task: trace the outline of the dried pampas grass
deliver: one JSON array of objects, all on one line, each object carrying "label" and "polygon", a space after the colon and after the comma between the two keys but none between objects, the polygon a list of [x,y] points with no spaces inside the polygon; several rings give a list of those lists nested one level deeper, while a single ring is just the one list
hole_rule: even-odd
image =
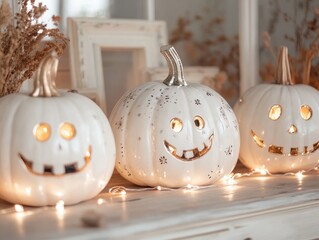
[{"label": "dried pampas grass", "polygon": [[[41,3],[36,4],[34,0],[22,0],[18,2],[20,9],[14,16],[7,0],[3,0],[3,1],[0,7],[0,97],[12,93],[18,92],[24,80],[30,79],[44,57],[50,52],[54,50],[58,53],[59,57],[67,45],[68,40],[64,35],[57,27],[49,29],[46,23],[40,22],[40,17],[47,11],[47,7]],[[52,20],[55,26],[58,26],[59,21],[59,17],[53,15]]]}]

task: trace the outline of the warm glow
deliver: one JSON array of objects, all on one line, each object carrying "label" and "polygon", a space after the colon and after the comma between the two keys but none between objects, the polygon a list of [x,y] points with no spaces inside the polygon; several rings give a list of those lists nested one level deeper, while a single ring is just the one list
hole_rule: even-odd
[{"label": "warm glow", "polygon": [[61,137],[67,140],[71,140],[76,134],[76,131],[74,125],[70,123],[63,123],[60,127],[60,133]]},{"label": "warm glow", "polygon": [[89,146],[85,154],[85,160],[88,161],[91,159],[92,148],[93,147]]},{"label": "warm glow", "polygon": [[[234,174],[230,174],[228,175],[227,175],[222,178],[223,180],[226,185],[231,185],[229,186],[237,184],[236,180],[234,178],[235,175]],[[238,175],[237,173],[236,176]],[[240,177],[242,176],[237,176]]]},{"label": "warm glow", "polygon": [[254,131],[251,130],[251,134],[255,142],[258,146],[262,148],[265,147],[264,141],[256,135]]},{"label": "warm glow", "polygon": [[280,105],[275,105],[273,106],[272,106],[269,112],[269,117],[271,120],[275,120],[279,119],[279,118],[281,115],[282,109]]},{"label": "warm glow", "polygon": [[64,211],[64,201],[61,200],[57,202],[56,207],[55,207],[58,213],[63,213]]},{"label": "warm glow", "polygon": [[176,132],[180,132],[182,130],[183,126],[183,124],[181,120],[177,118],[173,118],[170,122],[170,125],[173,131]]},{"label": "warm glow", "polygon": [[269,171],[268,170],[263,168],[262,169],[258,169],[258,168],[254,170],[256,172],[261,174],[262,175],[270,175]]},{"label": "warm glow", "polygon": [[50,125],[46,123],[41,123],[37,125],[36,125],[33,130],[33,134],[36,139],[37,140],[41,142],[48,140],[50,136],[51,132]]},{"label": "warm glow", "polygon": [[155,187],[157,188],[157,190],[161,191],[162,189],[162,187],[160,186]]},{"label": "warm glow", "polygon": [[104,199],[100,198],[97,200],[97,204],[100,205],[102,205],[104,203]]},{"label": "warm glow", "polygon": [[309,120],[311,118],[312,114],[312,109],[307,105],[302,105],[300,109],[300,113],[301,117],[305,120]]},{"label": "warm glow", "polygon": [[22,205],[16,204],[14,206],[15,210],[17,213],[21,213],[24,212],[24,207]]},{"label": "warm glow", "polygon": [[297,130],[296,126],[292,124],[289,128],[288,131],[290,133],[296,133],[297,131]]},{"label": "warm glow", "polygon": [[125,190],[123,190],[119,193],[122,195],[126,195],[127,194]]},{"label": "warm glow", "polygon": [[302,172],[300,172],[302,171],[298,172],[295,174],[299,181],[301,181],[302,180],[304,176]]}]

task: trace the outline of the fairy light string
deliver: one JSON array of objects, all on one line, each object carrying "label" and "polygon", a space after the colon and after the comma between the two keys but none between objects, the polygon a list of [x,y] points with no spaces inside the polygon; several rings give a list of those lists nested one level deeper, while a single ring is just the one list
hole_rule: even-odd
[{"label": "fairy light string", "polygon": [[[221,180],[224,184],[229,186],[236,185],[237,183],[236,179],[242,178],[245,177],[249,177],[253,175],[272,176],[296,176],[300,182],[303,178],[305,173],[315,170],[317,171],[319,167],[317,167],[307,170],[303,170],[296,173],[291,172],[283,174],[273,174],[269,172],[266,168],[259,168],[249,171],[251,172],[245,173],[232,173],[223,177]],[[217,186],[215,185],[200,186],[194,185],[188,184],[188,185],[178,188],[172,188],[160,186],[153,187],[139,188],[129,188],[122,186],[115,186],[109,189],[109,193],[112,194],[118,194],[125,195],[129,192],[138,192],[158,190],[159,191],[177,191],[182,190],[185,192],[189,192],[198,190],[212,188]]]},{"label": "fairy light string", "polygon": [[[176,191],[191,192],[203,189],[215,188],[221,185],[212,185],[200,186],[188,184],[187,185],[179,188],[172,188],[161,186],[150,187],[138,188],[130,188],[122,186],[114,186],[109,189],[109,194],[114,195],[126,196],[130,192],[160,191]],[[308,170],[304,170],[294,173],[291,172],[283,174],[273,174],[269,172],[266,168],[255,169],[249,172],[245,173],[232,173],[223,177],[220,182],[222,182],[226,186],[232,186],[237,184],[236,180],[245,177],[250,177],[254,175],[269,176],[295,176],[300,182],[304,178],[305,174],[313,170],[317,171],[319,167],[316,167]],[[60,216],[64,214],[64,208],[65,210],[64,202],[61,200],[56,203],[56,206],[48,207],[43,207],[35,209],[33,208],[26,208],[20,204],[16,204],[11,207],[4,209],[0,210],[0,215],[9,214],[29,214],[37,212],[41,212],[44,210],[50,210],[54,209]],[[107,202],[105,198],[99,198],[95,201],[97,205],[101,205]]]}]

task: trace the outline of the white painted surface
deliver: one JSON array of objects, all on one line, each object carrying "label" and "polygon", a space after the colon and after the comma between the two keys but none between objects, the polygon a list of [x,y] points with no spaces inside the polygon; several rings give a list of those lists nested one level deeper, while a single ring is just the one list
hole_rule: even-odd
[{"label": "white painted surface", "polygon": [[[226,186],[220,183],[214,187],[193,192],[173,191],[158,191],[128,192],[127,196],[110,195],[106,190],[98,196],[105,199],[104,204],[98,206],[95,199],[87,202],[66,208],[63,215],[59,217],[54,209],[42,209],[26,208],[25,214],[0,214],[0,225],[1,239],[43,239],[47,238],[62,239],[168,239],[176,238],[189,239],[243,239],[247,238],[258,239],[313,239],[319,236],[319,230],[317,226],[319,211],[318,191],[319,187],[319,176],[315,173],[307,176],[300,180],[293,176],[259,176],[237,179],[237,186]],[[88,228],[83,226],[80,219],[84,212],[89,209],[93,209],[102,215],[101,226],[97,228]],[[120,185],[137,188],[124,180],[119,175],[115,174],[108,186]],[[1,210],[13,206],[0,201]],[[75,191],[81,191],[81,186],[75,186]]]}]

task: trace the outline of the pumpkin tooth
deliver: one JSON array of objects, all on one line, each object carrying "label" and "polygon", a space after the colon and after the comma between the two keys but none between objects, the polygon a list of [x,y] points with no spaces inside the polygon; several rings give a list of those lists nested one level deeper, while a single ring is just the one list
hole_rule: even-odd
[{"label": "pumpkin tooth", "polygon": [[76,167],[77,169],[81,169],[85,164],[86,163],[84,159],[81,159],[77,162]]},{"label": "pumpkin tooth", "polygon": [[64,174],[65,173],[65,169],[63,165],[56,165],[58,166],[54,166],[53,169],[53,173],[56,175]]},{"label": "pumpkin tooth", "polygon": [[199,152],[203,151],[205,149],[206,145],[204,144],[201,145],[197,148]]},{"label": "pumpkin tooth", "polygon": [[304,146],[304,152],[303,150],[302,155],[310,154],[309,153],[308,146]]},{"label": "pumpkin tooth", "polygon": [[204,148],[209,147],[211,143],[211,140],[209,139],[205,141],[204,144]]},{"label": "pumpkin tooth", "polygon": [[187,159],[188,157],[188,159],[193,157],[194,155],[193,150],[189,151],[186,151],[184,155]]},{"label": "pumpkin tooth", "polygon": [[43,164],[34,162],[32,164],[32,171],[39,174],[43,174],[44,172],[44,168]]},{"label": "pumpkin tooth", "polygon": [[176,155],[182,157],[183,155],[184,154],[182,149],[176,149],[175,152]]}]

